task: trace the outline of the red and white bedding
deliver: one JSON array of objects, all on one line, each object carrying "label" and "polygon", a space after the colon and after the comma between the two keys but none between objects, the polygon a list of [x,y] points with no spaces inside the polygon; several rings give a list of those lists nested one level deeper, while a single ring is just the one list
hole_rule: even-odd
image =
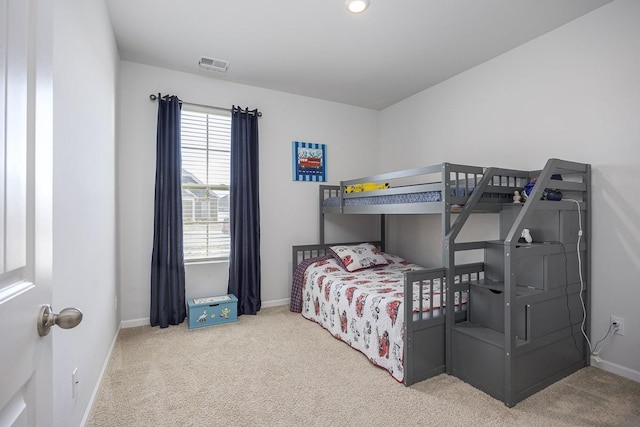
[{"label": "red and white bedding", "polygon": [[[294,294],[301,297],[301,312],[304,317],[320,324],[333,335],[366,355],[372,363],[387,370],[397,380],[402,382],[404,377],[403,361],[404,341],[404,272],[423,268],[394,255],[383,253],[389,264],[348,273],[334,257],[326,256],[310,262],[302,276],[300,291],[292,288],[292,311],[296,303],[293,299]],[[433,280],[433,309],[440,307],[440,282]],[[423,303],[423,311],[430,307],[428,285],[423,285],[424,290]],[[412,311],[416,314],[419,306],[415,296]],[[418,293],[418,285],[414,284],[414,296]],[[299,270],[296,275],[301,276]]]}]

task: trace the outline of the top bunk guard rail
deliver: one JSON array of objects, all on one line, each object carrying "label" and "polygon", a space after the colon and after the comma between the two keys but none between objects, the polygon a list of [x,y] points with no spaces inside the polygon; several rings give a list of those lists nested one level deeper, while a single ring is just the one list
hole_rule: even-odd
[{"label": "top bunk guard rail", "polygon": [[444,164],[438,164],[429,166],[379,174],[343,181],[340,182],[339,196],[339,212],[344,214],[345,199],[349,198],[368,197],[373,197],[385,195],[404,194],[417,192],[434,191],[441,190],[442,186],[439,182],[424,183],[427,189],[420,189],[418,185],[405,186],[364,192],[364,194],[360,193],[346,193],[346,187],[359,184],[366,182],[383,183],[390,181],[405,179],[436,174],[444,174]]},{"label": "top bunk guard rail", "polygon": [[[393,195],[398,194],[406,194],[407,191],[406,187],[392,187],[378,190],[374,190],[358,193],[344,193],[344,186],[343,189],[343,199],[356,198],[365,196],[369,197],[370,196]],[[435,183],[417,184],[411,185],[410,189],[412,193],[417,192],[438,191],[442,189],[441,183],[437,182]]]},{"label": "top bunk guard rail", "polygon": [[[454,205],[461,205],[465,203],[473,189],[482,178],[484,171],[483,167],[445,163],[417,168],[368,176],[349,180],[341,181],[339,186],[321,186],[321,201],[331,197],[338,198],[335,206],[324,208],[323,213],[370,213],[374,214],[387,213],[441,213],[442,209],[427,203],[418,203],[420,207],[413,206],[409,204],[397,203],[404,206],[400,208],[376,208],[374,204],[364,209],[361,205],[357,207],[352,205],[345,209],[345,201],[349,199],[372,198],[383,196],[407,195],[430,192],[441,192],[439,201]],[[346,193],[347,187],[365,183],[389,184],[389,188],[375,189],[369,191]]]}]

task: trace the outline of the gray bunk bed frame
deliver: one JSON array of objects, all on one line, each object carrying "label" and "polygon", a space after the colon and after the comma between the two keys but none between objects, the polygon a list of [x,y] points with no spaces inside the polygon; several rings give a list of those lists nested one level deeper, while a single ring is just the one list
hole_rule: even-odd
[{"label": "gray bunk bed frame", "polygon": [[[434,317],[431,309],[417,318],[405,319],[404,382],[406,386],[444,372],[458,377],[502,401],[509,407],[563,377],[589,364],[590,351],[583,334],[589,335],[589,330],[582,331],[583,317],[581,304],[588,313],[590,274],[590,165],[551,158],[541,171],[529,171],[469,166],[448,163],[343,181],[337,186],[321,185],[319,189],[319,245],[293,246],[293,266],[307,258],[324,254],[331,245],[325,242],[325,214],[380,214],[380,241],[374,243],[385,250],[385,214],[441,214],[442,266],[405,274],[405,308],[412,305],[414,282],[446,278],[446,307],[455,307],[455,298],[467,297],[466,309],[444,310],[444,316]],[[497,212],[500,219],[500,241],[458,242],[456,238],[473,212]],[[348,198],[409,193],[417,191],[440,191],[441,200],[437,202],[358,206],[348,206]],[[345,187],[364,182],[382,183],[397,179],[434,174],[439,176],[438,182],[428,182],[361,193],[345,193]],[[455,265],[455,253],[479,249],[485,252],[485,262]],[[525,203],[513,203],[512,195],[536,176],[537,181]],[[540,200],[546,189],[555,189],[567,194],[562,201]],[[535,242],[527,244],[518,243],[523,228],[530,229]],[[568,248],[576,241],[572,232],[580,224],[581,231],[575,251]],[[327,197],[338,197],[338,206],[322,207]],[[558,173],[567,179],[554,179]],[[417,286],[418,292],[423,293],[423,286]]]},{"label": "gray bunk bed frame", "polygon": [[[385,214],[442,214],[441,241],[451,231],[452,215],[460,211],[470,198],[469,188],[477,186],[481,182],[486,171],[481,167],[448,163],[440,164],[343,181],[338,185],[319,185],[319,245],[293,246],[293,267],[308,258],[325,254],[328,247],[339,243],[326,244],[325,239],[325,215],[340,214],[371,214],[380,216],[380,241],[374,243],[384,250],[386,245]],[[407,386],[444,372],[446,368],[445,352],[445,315],[435,315],[434,307],[422,307],[424,286],[415,286],[419,293],[415,299],[420,302],[419,310],[421,314],[405,321],[404,360],[404,382]],[[501,204],[512,202],[513,191],[526,185],[525,177],[516,178],[496,175],[492,181],[487,183],[486,190],[474,205],[473,212],[499,212]],[[431,191],[440,191],[440,201],[361,206],[348,204],[348,200],[360,197],[398,196]],[[441,266],[405,274],[404,287],[404,307],[412,307],[414,285],[448,277],[444,264],[448,252],[443,249]],[[463,281],[479,277],[483,268],[483,263],[473,263],[459,267],[453,274],[454,280]],[[390,188],[360,193],[345,193],[345,187],[363,182],[394,183]],[[463,310],[451,310],[451,315],[461,321],[465,316]],[[336,206],[324,206],[324,200],[331,197],[339,199]],[[459,291],[457,298],[461,299],[463,291]],[[431,304],[435,299],[430,297]]]}]

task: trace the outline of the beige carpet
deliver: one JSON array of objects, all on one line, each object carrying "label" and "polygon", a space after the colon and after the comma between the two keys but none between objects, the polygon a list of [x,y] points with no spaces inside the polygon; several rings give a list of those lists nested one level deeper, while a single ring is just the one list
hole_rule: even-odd
[{"label": "beige carpet", "polygon": [[243,316],[235,323],[192,330],[183,325],[164,329],[144,327],[121,330],[89,421],[88,426],[346,426],[351,425],[382,426],[408,425],[425,426],[640,426],[640,384],[595,368],[585,368],[521,402],[510,410],[501,402],[453,377],[443,374],[407,388],[397,382],[386,372],[372,365],[363,355],[338,341],[318,325],[288,311],[287,307],[264,308],[257,316]]}]

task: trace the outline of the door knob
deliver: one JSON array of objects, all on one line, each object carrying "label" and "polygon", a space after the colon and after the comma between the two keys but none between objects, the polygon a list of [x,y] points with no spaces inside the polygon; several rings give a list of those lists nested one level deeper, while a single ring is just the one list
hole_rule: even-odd
[{"label": "door knob", "polygon": [[83,312],[76,308],[65,308],[58,314],[53,313],[50,304],[42,305],[38,318],[37,324],[38,332],[41,337],[48,335],[51,327],[57,324],[60,328],[69,329],[73,328],[79,324],[83,317]]}]

